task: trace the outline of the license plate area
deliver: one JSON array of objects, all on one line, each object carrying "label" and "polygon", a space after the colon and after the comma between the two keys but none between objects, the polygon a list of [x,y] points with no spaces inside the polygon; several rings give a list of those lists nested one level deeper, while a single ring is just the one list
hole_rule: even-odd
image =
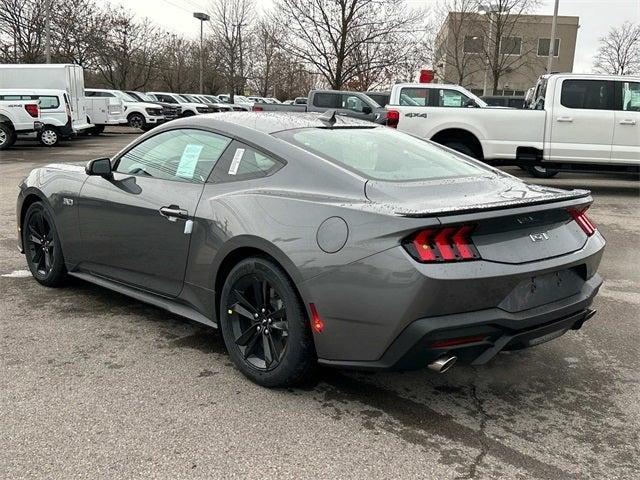
[{"label": "license plate area", "polygon": [[567,269],[540,275],[532,276],[522,280],[499,305],[499,308],[509,312],[517,312],[533,308],[566,298],[579,293],[584,283],[584,279],[576,269]]}]

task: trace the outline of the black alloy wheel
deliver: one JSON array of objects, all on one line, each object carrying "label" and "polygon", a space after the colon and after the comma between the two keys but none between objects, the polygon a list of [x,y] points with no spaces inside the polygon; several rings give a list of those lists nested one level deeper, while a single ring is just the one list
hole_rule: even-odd
[{"label": "black alloy wheel", "polygon": [[52,287],[60,285],[66,277],[64,262],[59,240],[51,214],[41,203],[37,202],[30,206],[25,216],[23,227],[23,243],[29,269],[36,280],[43,285]]},{"label": "black alloy wheel", "polygon": [[257,369],[268,371],[277,367],[287,347],[288,335],[288,324],[285,305],[280,295],[265,277],[257,273],[242,277],[234,283],[227,307],[227,315],[229,315],[235,343],[242,353],[245,360]]},{"label": "black alloy wheel", "polygon": [[269,387],[279,387],[293,385],[312,379],[316,364],[316,356],[313,338],[305,310],[294,285],[284,270],[271,259],[263,257],[251,257],[239,262],[228,274],[220,295],[220,314],[219,323],[225,344],[236,367],[246,376],[258,384]]},{"label": "black alloy wheel", "polygon": [[146,121],[145,117],[141,114],[136,112],[129,115],[128,119],[129,125],[130,127],[139,129],[144,130],[144,129],[146,125]]}]

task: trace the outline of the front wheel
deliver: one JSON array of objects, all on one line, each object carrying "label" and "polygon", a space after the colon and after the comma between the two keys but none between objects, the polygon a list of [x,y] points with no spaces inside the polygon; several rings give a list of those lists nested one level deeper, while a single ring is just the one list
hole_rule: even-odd
[{"label": "front wheel", "polygon": [[222,290],[220,302],[220,325],[224,341],[233,362],[243,374],[258,384],[268,387],[280,387],[298,384],[310,378],[316,365],[316,357],[313,340],[306,313],[293,284],[283,269],[267,258],[251,257],[240,262],[230,271]]},{"label": "front wheel", "polygon": [[60,140],[60,136],[57,129],[55,127],[46,125],[38,132],[37,139],[43,146],[52,147],[56,146]]},{"label": "front wheel", "polygon": [[0,123],[0,150],[4,150],[9,148],[15,143],[16,137],[14,130],[10,126],[5,123]]},{"label": "front wheel", "polygon": [[142,114],[138,113],[131,113],[128,118],[128,122],[130,127],[139,129],[144,130],[146,125],[146,120],[144,116]]},{"label": "front wheel", "polygon": [[48,208],[42,202],[35,202],[28,209],[25,215],[22,227],[22,239],[28,266],[33,276],[40,284],[50,287],[57,287],[63,284],[67,276],[63,255],[59,238],[52,215]]},{"label": "front wheel", "polygon": [[537,178],[551,178],[556,176],[560,171],[556,169],[552,169],[540,166],[529,166],[524,169],[532,175]]}]

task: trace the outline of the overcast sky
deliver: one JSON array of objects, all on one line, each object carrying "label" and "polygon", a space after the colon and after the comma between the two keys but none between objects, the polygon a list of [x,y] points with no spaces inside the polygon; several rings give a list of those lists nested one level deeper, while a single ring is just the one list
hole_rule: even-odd
[{"label": "overcast sky", "polygon": [[[559,15],[571,15],[580,17],[574,68],[574,72],[590,72],[592,64],[592,59],[598,44],[598,38],[604,35],[611,27],[618,26],[626,20],[640,23],[640,0],[560,0],[559,9]],[[192,11],[208,11],[209,0],[101,0],[115,5],[121,4],[130,9],[140,16],[147,16],[166,29],[184,33],[195,37],[199,31],[198,21],[192,17]],[[542,4],[537,13],[553,15],[553,0],[542,0]],[[407,0],[411,5],[428,7],[438,0]],[[258,9],[262,10],[270,7],[272,0],[257,0]]]}]

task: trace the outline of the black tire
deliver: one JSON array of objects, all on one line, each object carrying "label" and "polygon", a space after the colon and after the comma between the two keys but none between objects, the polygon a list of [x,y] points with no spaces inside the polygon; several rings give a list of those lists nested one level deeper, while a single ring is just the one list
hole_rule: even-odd
[{"label": "black tire", "polygon": [[10,148],[15,142],[17,137],[13,128],[9,124],[5,123],[0,123],[0,150],[4,150]]},{"label": "black tire", "polygon": [[537,178],[551,178],[556,176],[559,172],[559,170],[553,169],[548,168],[540,166],[529,166],[524,169],[533,176]]},{"label": "black tire", "polygon": [[67,273],[59,237],[52,214],[48,208],[41,202],[34,202],[28,209],[24,217],[22,228],[22,238],[28,266],[34,278],[41,284],[48,287],[60,287],[67,279]]},{"label": "black tire", "polygon": [[475,151],[469,146],[463,143],[455,141],[450,141],[448,142],[444,142],[443,145],[456,151],[476,159],[480,159],[479,158]]},{"label": "black tire", "polygon": [[267,387],[281,387],[294,385],[308,381],[312,378],[316,365],[316,355],[312,335],[306,313],[293,284],[282,268],[269,259],[261,257],[251,257],[238,263],[231,271],[225,281],[220,300],[220,327],[224,341],[233,362],[242,373],[257,384]]},{"label": "black tire", "polygon": [[130,127],[139,129],[145,131],[146,121],[145,116],[137,112],[133,112],[127,117],[128,123]]},{"label": "black tire", "polygon": [[94,136],[99,136],[105,130],[105,126],[103,125],[97,125],[89,129],[89,133]]},{"label": "black tire", "polygon": [[40,144],[47,147],[53,147],[59,144],[60,140],[60,135],[56,127],[50,125],[46,125],[37,133],[37,138]]}]

